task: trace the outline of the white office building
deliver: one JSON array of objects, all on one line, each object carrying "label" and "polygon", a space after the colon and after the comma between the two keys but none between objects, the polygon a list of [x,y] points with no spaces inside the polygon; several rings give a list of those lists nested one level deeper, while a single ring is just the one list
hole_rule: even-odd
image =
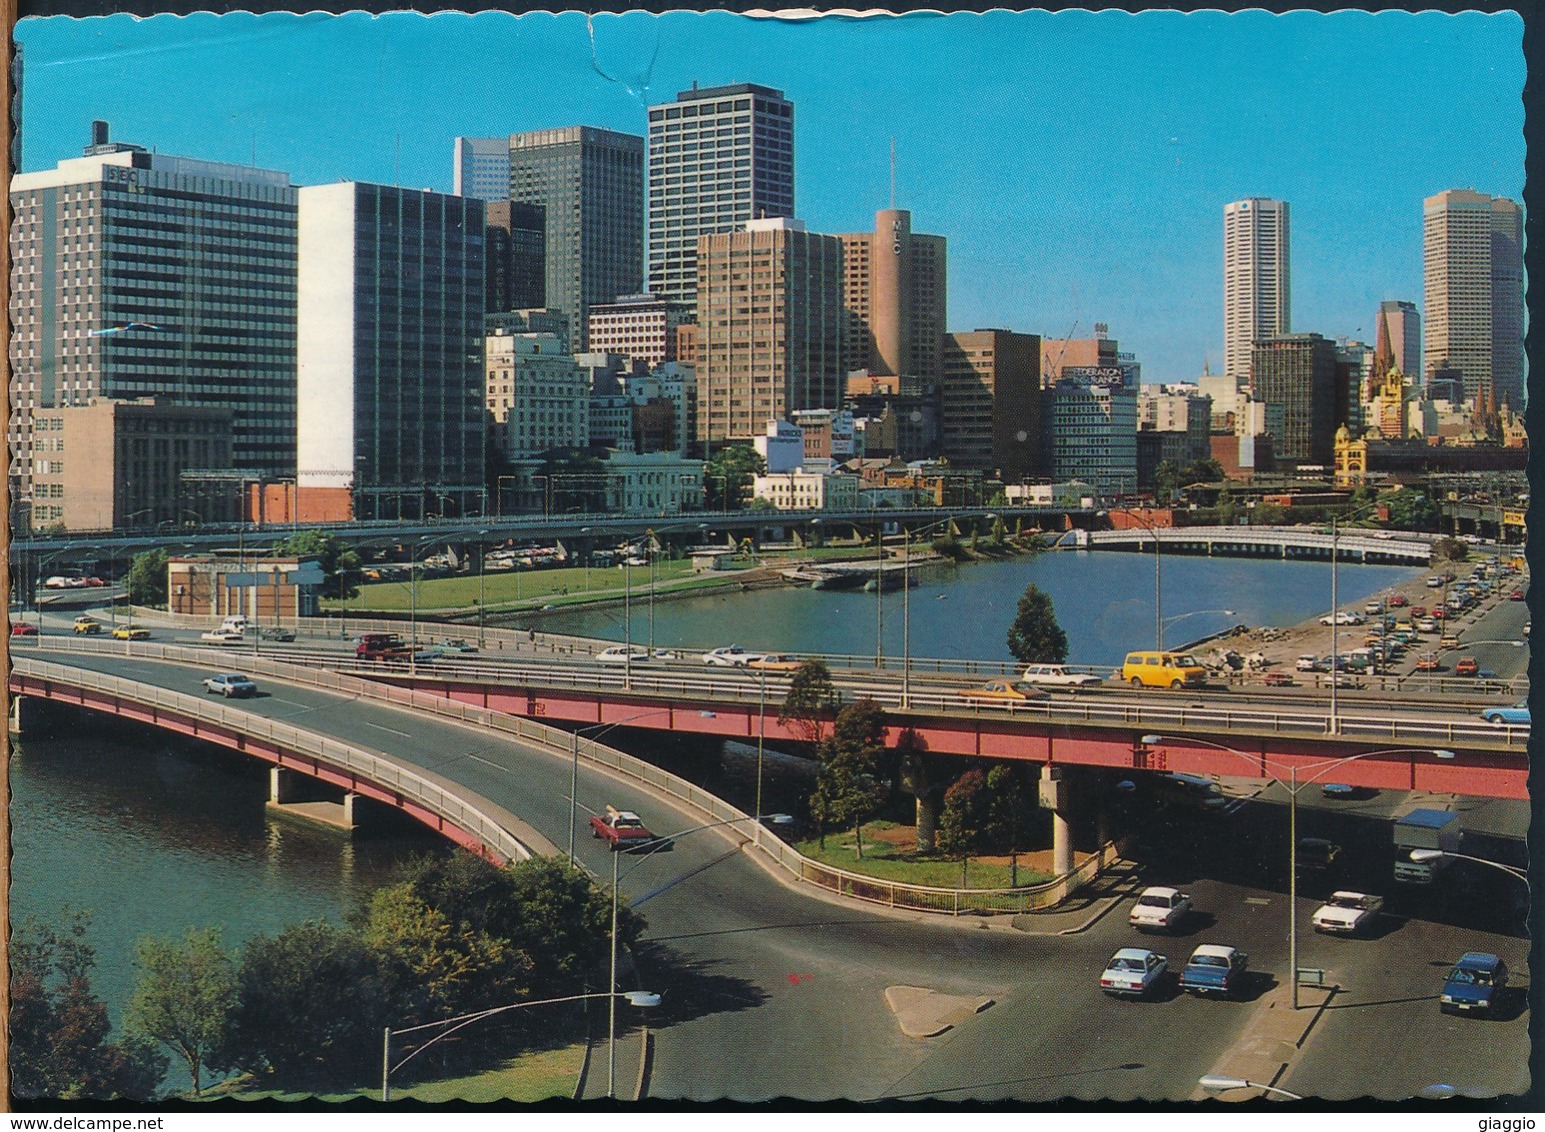
[{"label": "white office building", "polygon": [[1290,332],[1289,203],[1259,197],[1226,204],[1224,212],[1224,372],[1231,377],[1249,377],[1254,342],[1283,335]]}]

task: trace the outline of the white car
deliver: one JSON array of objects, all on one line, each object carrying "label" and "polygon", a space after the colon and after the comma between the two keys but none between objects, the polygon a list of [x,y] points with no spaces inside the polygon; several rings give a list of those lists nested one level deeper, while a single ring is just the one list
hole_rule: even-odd
[{"label": "white car", "polygon": [[1129,916],[1130,925],[1140,930],[1172,930],[1187,917],[1192,907],[1192,897],[1173,887],[1147,887],[1140,895]]},{"label": "white car", "polygon": [[199,639],[203,642],[225,644],[240,644],[244,642],[244,634],[239,631],[222,628],[202,632]]},{"label": "white car", "polygon": [[1168,971],[1168,958],[1145,948],[1122,948],[1111,957],[1100,977],[1100,987],[1106,994],[1141,996],[1152,990]]},{"label": "white car", "polygon": [[704,664],[709,665],[729,667],[746,667],[753,659],[762,659],[762,654],[749,652],[737,644],[712,650],[704,654],[702,659]]},{"label": "white car", "polygon": [[620,645],[609,647],[596,654],[595,659],[598,663],[608,664],[623,664],[648,662],[651,658],[648,649],[641,646],[632,646]]},{"label": "white car", "polygon": [[1076,687],[1097,685],[1102,683],[1102,678],[1095,674],[1070,671],[1067,666],[1059,664],[1032,664],[1024,671],[1020,682],[1036,685]]},{"label": "white car", "polygon": [[257,695],[258,687],[254,681],[244,675],[232,673],[222,673],[202,681],[206,693],[218,693],[227,698],[236,697],[251,697]]},{"label": "white car", "polygon": [[1363,615],[1353,611],[1343,610],[1333,614],[1328,614],[1319,618],[1319,623],[1324,626],[1337,625],[1356,625],[1364,623],[1366,619]]},{"label": "white car", "polygon": [[1315,672],[1319,670],[1320,664],[1318,657],[1313,655],[1305,654],[1299,656],[1295,662],[1295,670],[1302,672]]},{"label": "white car", "polygon": [[1377,917],[1382,907],[1382,897],[1349,891],[1335,891],[1328,901],[1313,913],[1312,924],[1317,931],[1338,934],[1355,934],[1368,928]]}]

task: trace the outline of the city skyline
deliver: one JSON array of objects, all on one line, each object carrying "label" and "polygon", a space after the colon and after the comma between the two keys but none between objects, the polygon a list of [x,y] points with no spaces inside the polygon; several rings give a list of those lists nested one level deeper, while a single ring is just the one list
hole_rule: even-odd
[{"label": "city skyline", "polygon": [[[994,326],[1051,337],[1088,336],[1098,321],[1140,359],[1148,380],[1182,381],[1222,367],[1222,205],[1258,195],[1290,202],[1293,217],[1293,329],[1372,340],[1381,301],[1422,301],[1422,199],[1454,187],[1520,200],[1523,178],[1521,20],[1515,15],[1411,13],[995,13],[793,23],[712,13],[594,16],[591,37],[583,15],[226,16],[23,20],[16,34],[27,50],[23,169],[38,170],[78,153],[93,117],[111,121],[115,137],[171,154],[286,170],[298,186],[348,179],[450,190],[454,139],[583,124],[643,134],[648,109],[692,85],[749,82],[780,88],[796,107],[797,217],[818,233],[862,232],[891,200],[890,141],[896,139],[895,205],[950,242],[949,329]],[[515,48],[532,71],[518,99],[503,91],[496,57]],[[1326,21],[1335,21],[1337,52],[1324,58],[1311,88],[1296,78],[1304,54],[1325,42]],[[905,77],[868,72],[860,87],[842,59],[908,57]],[[434,72],[439,84],[402,83],[402,74]],[[1301,168],[1282,162],[1292,152],[1314,154]],[[997,66],[1021,56],[1034,66]],[[147,83],[163,97],[144,101]]]}]

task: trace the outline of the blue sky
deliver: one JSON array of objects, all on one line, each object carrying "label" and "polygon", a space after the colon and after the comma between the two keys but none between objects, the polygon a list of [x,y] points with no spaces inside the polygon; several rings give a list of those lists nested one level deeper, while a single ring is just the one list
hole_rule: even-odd
[{"label": "blue sky", "polygon": [[169,153],[285,169],[299,185],[354,178],[450,190],[452,139],[583,123],[644,134],[646,107],[690,86],[749,81],[783,89],[796,105],[796,210],[814,231],[865,231],[889,201],[889,147],[897,142],[896,205],[913,210],[913,229],[949,237],[950,329],[998,326],[1055,337],[1088,336],[1099,321],[1144,363],[1144,380],[1184,380],[1222,366],[1222,205],[1250,195],[1291,202],[1293,329],[1373,340],[1375,310],[1382,299],[1421,300],[1421,198],[1457,186],[1520,199],[1524,181],[1522,20],[1513,14],[1001,12],[792,22],[710,13],[583,15],[260,15],[22,20],[15,37],[26,46],[23,169],[41,169],[81,152],[93,117],[110,120],[114,137]]}]

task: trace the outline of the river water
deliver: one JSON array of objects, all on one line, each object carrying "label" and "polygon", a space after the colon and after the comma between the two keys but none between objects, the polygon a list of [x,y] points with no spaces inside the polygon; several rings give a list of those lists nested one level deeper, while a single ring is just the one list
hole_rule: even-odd
[{"label": "river water", "polygon": [[[755,650],[874,656],[879,645],[890,658],[904,654],[904,606],[910,604],[910,652],[915,658],[1009,660],[1005,637],[1021,595],[1031,582],[1048,594],[1069,641],[1069,660],[1075,664],[1118,665],[1129,649],[1153,647],[1155,627],[1155,564],[1152,555],[1079,551],[920,570],[909,600],[899,589],[877,598],[874,593],[787,588],[719,593],[656,602],[653,611],[653,643],[658,647],[708,648],[735,642]],[[1331,567],[1323,562],[1169,556],[1160,564],[1165,643],[1175,647],[1237,624],[1286,627],[1330,609]],[[540,624],[549,631],[621,640],[625,637],[623,609],[609,607],[552,612]],[[1337,576],[1338,599],[1344,607],[1423,571],[1409,567],[1342,565]],[[649,602],[635,595],[632,605],[632,641],[651,640]]]},{"label": "river water", "polygon": [[[13,846],[11,915],[56,921],[64,908],[91,913],[88,937],[98,954],[92,985],[117,1020],[133,986],[133,944],[143,935],[183,936],[192,927],[221,925],[228,945],[310,918],[341,920],[356,898],[388,880],[394,863],[432,843],[409,835],[352,843],[338,834],[274,818],[266,814],[267,772],[257,761],[207,751],[146,731],[125,732],[106,722],[51,735],[41,729],[22,737],[11,762]],[[1060,552],[1025,558],[924,570],[910,596],[912,656],[1007,660],[1006,631],[1024,587],[1033,581],[1051,596],[1075,663],[1116,665],[1128,648],[1152,644],[1154,624],[1154,563],[1150,556],[1114,553]],[[873,655],[881,632],[886,655],[902,654],[903,596],[788,588],[726,593],[657,602],[652,613],[656,646],[710,647],[735,641],[756,649]],[[1166,641],[1175,646],[1234,624],[1289,625],[1329,609],[1330,569],[1325,563],[1171,557],[1162,564]],[[1340,600],[1347,605],[1420,572],[1409,568],[1350,566],[1339,570]],[[591,609],[551,616],[547,629],[623,639],[621,609]],[[633,602],[633,640],[650,639],[649,602]],[[184,1086],[175,1063],[168,1085]]]}]

